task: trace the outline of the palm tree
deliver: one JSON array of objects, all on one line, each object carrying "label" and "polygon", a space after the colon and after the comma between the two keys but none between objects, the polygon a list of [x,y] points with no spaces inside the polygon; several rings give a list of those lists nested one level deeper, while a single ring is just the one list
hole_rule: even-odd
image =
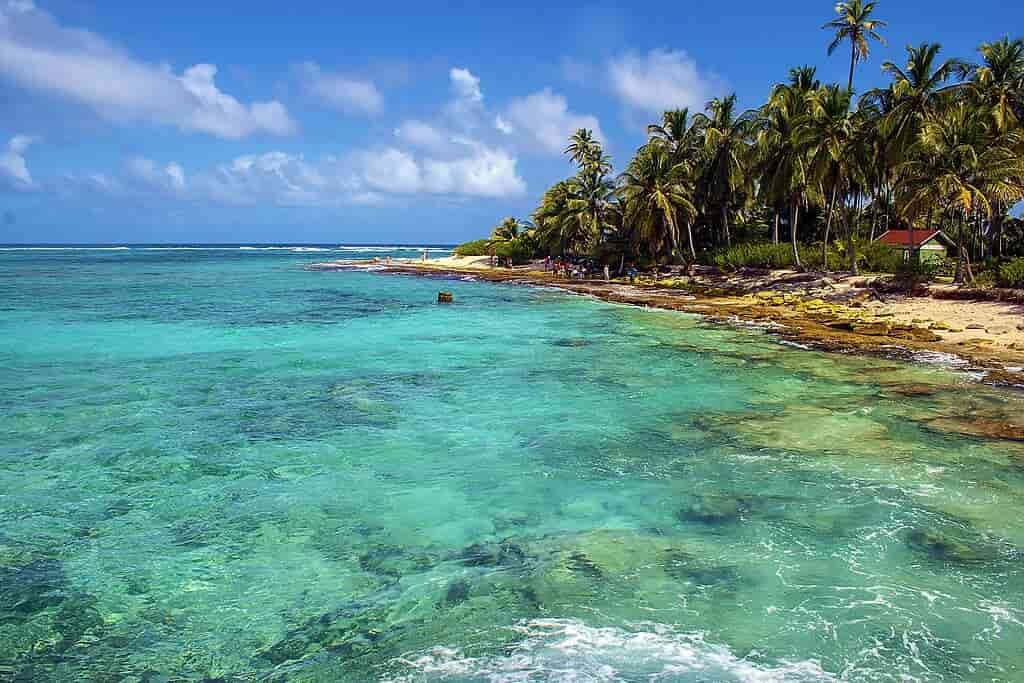
[{"label": "palm tree", "polygon": [[910,160],[903,163],[898,170],[901,186],[901,203],[908,220],[914,220],[937,206],[951,216],[957,223],[958,260],[955,281],[962,283],[964,260],[970,275],[969,257],[963,247],[967,228],[975,212],[991,216],[992,206],[990,197],[1012,204],[1024,197],[1024,160],[1014,149],[1022,143],[1019,132],[998,133],[992,128],[987,112],[961,100],[927,119],[924,123]]},{"label": "palm tree", "polygon": [[760,192],[769,204],[775,207],[788,206],[792,254],[795,267],[802,270],[798,247],[798,232],[800,209],[807,204],[811,192],[808,160],[804,141],[798,133],[807,113],[809,94],[819,88],[819,83],[815,78],[815,70],[809,66],[791,69],[789,82],[774,86],[769,102],[761,109],[756,140]]},{"label": "palm tree", "polygon": [[826,225],[823,244],[823,269],[828,270],[828,254],[829,238],[834,211],[841,192],[845,192],[849,186],[852,169],[851,148],[854,137],[853,119],[850,113],[851,92],[834,85],[813,91],[808,97],[808,111],[796,133],[800,146],[805,147],[810,177],[822,186],[822,195],[830,197],[826,207]]},{"label": "palm tree", "polygon": [[828,48],[828,54],[832,55],[842,43],[848,41],[851,48],[851,58],[847,90],[852,92],[855,66],[859,61],[867,59],[870,53],[869,38],[885,44],[884,38],[877,31],[887,25],[884,21],[873,19],[872,15],[876,7],[876,2],[859,0],[849,0],[837,4],[835,9],[837,17],[824,25],[823,29],[835,30],[834,37]]},{"label": "palm tree", "polygon": [[[998,132],[1007,132],[1019,128],[1024,120],[1024,39],[1011,40],[1005,37],[997,42],[983,44],[979,49],[983,58],[982,64],[970,65],[962,74],[969,78],[972,98],[978,105],[988,109]],[[997,200],[993,206],[993,211],[986,241],[986,255],[1001,258],[1003,251],[1003,228],[1008,207]]]},{"label": "palm tree", "polygon": [[751,148],[749,140],[754,130],[755,112],[747,111],[737,115],[735,93],[723,98],[716,98],[707,103],[706,114],[697,115],[695,122],[704,132],[704,151],[706,162],[701,181],[704,195],[710,205],[715,205],[720,213],[722,236],[727,246],[731,246],[731,234],[729,226],[729,208],[736,200],[742,188],[749,183],[750,152]]},{"label": "palm tree", "polygon": [[1007,131],[1019,126],[1024,118],[1024,39],[1011,40],[1006,37],[996,42],[982,44],[979,49],[983,58],[983,63],[968,66],[963,75],[971,79],[971,88],[977,101],[990,109],[996,125],[1000,131]]},{"label": "palm tree", "polygon": [[679,246],[679,219],[683,220],[687,227],[689,251],[692,259],[696,259],[691,226],[697,212],[690,198],[688,189],[685,184],[686,174],[683,165],[675,164],[665,145],[649,144],[641,148],[620,178],[619,194],[624,204],[626,218],[635,226],[637,236],[654,258],[671,253]]},{"label": "palm tree", "polygon": [[580,169],[591,167],[599,167],[605,175],[610,171],[610,160],[603,152],[600,142],[595,139],[591,130],[580,128],[570,138],[570,143],[565,152]]},{"label": "palm tree", "polygon": [[506,217],[493,231],[491,237],[492,241],[498,241],[505,242],[514,240],[518,237],[522,226],[519,220],[513,217]]},{"label": "palm tree", "polygon": [[937,110],[947,92],[942,86],[958,71],[965,67],[961,60],[949,59],[936,66],[936,59],[941,48],[938,43],[923,43],[916,47],[907,45],[908,61],[904,69],[889,61],[882,64],[882,69],[893,77],[891,89],[892,107],[881,123],[881,132],[890,140],[889,147],[890,161],[897,163],[904,160],[926,118]]}]

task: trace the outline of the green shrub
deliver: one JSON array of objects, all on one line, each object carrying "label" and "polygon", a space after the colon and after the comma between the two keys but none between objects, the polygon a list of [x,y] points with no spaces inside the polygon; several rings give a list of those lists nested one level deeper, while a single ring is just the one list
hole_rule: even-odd
[{"label": "green shrub", "polygon": [[[709,263],[724,270],[734,270],[744,267],[766,268],[777,269],[794,267],[791,244],[785,243],[776,244],[768,243],[743,243],[709,253]],[[820,249],[816,250],[801,244],[798,248],[802,264],[808,267],[820,266],[821,260]]]},{"label": "green shrub", "polygon": [[1024,258],[1016,258],[1001,265],[998,272],[997,281],[1000,287],[1016,288],[1020,288],[1024,287]]},{"label": "green shrub", "polygon": [[487,256],[491,254],[490,243],[488,239],[480,239],[461,244],[454,248],[453,253],[458,256]]},{"label": "green shrub", "polygon": [[533,245],[528,240],[521,237],[513,240],[498,243],[494,245],[494,255],[499,258],[511,260],[513,264],[519,264],[528,262],[533,256]]},{"label": "green shrub", "polygon": [[860,268],[868,272],[879,273],[895,273],[904,265],[904,256],[902,251],[893,248],[883,243],[875,241],[869,244],[858,254],[858,263]]}]

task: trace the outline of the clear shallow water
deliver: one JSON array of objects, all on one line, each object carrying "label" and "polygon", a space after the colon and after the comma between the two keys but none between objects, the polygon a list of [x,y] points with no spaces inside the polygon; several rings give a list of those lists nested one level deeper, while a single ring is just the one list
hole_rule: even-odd
[{"label": "clear shallow water", "polygon": [[[1019,680],[1024,676],[1024,448],[949,431],[964,419],[1016,419],[1024,405],[1021,395],[978,387],[943,369],[795,350],[759,332],[708,326],[695,317],[616,306],[546,290],[368,274],[305,271],[323,252],[225,250],[7,251],[0,262],[0,680],[227,681],[610,680],[758,681]],[[440,288],[455,292],[455,306],[433,304]]]}]

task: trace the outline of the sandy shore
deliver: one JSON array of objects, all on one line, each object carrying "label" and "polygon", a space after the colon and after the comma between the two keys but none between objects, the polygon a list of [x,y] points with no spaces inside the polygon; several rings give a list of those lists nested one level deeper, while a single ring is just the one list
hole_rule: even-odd
[{"label": "sandy shore", "polygon": [[721,275],[707,271],[688,277],[645,278],[632,285],[624,280],[565,280],[544,271],[541,263],[511,268],[491,268],[489,257],[448,257],[430,260],[394,259],[390,265],[345,260],[314,265],[310,268],[325,270],[371,267],[387,272],[445,276],[470,275],[492,281],[547,285],[616,302],[698,313],[720,320],[737,320],[772,324],[784,338],[827,350],[908,356],[939,353],[962,359],[964,364],[983,371],[988,382],[1024,387],[1024,305],[1015,303],[955,300],[925,296],[879,295],[866,286],[870,278],[779,271]]}]

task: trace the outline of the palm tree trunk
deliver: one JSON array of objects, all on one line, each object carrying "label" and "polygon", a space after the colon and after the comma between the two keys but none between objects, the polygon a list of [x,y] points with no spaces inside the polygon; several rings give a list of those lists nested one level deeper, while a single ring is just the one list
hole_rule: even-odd
[{"label": "palm tree trunk", "polygon": [[861,199],[859,193],[855,200],[855,209],[850,218],[850,223],[847,230],[847,249],[849,257],[849,271],[854,275],[858,274],[856,246],[856,239],[857,217],[859,216],[861,205]]},{"label": "palm tree trunk", "polygon": [[779,244],[779,232],[780,214],[780,210],[776,209],[774,212],[773,242],[773,244]]},{"label": "palm tree trunk", "polygon": [[994,252],[997,259],[1003,259],[1003,237],[1004,217],[1001,205],[997,204],[997,210],[994,219],[996,223],[994,227]]},{"label": "palm tree trunk", "polygon": [[803,267],[800,261],[799,253],[797,243],[797,233],[799,210],[799,204],[798,200],[794,199],[791,204],[790,224],[791,232],[791,243],[794,266],[798,271],[802,271]]},{"label": "palm tree trunk", "polygon": [[722,209],[722,222],[723,232],[727,247],[731,247],[731,237],[728,219],[728,208],[726,204],[723,204]]},{"label": "palm tree trunk", "polygon": [[838,187],[834,185],[831,198],[828,206],[826,220],[826,226],[822,251],[823,255],[822,267],[823,271],[828,272],[828,249],[830,232],[837,194]]},{"label": "palm tree trunk", "polygon": [[848,86],[848,90],[852,93],[853,87],[854,71],[856,62],[856,43],[851,39],[851,60],[849,72]]},{"label": "palm tree trunk", "polygon": [[689,248],[693,263],[695,263],[697,258],[695,248],[693,235],[692,228],[692,224],[688,220],[686,224]]}]

